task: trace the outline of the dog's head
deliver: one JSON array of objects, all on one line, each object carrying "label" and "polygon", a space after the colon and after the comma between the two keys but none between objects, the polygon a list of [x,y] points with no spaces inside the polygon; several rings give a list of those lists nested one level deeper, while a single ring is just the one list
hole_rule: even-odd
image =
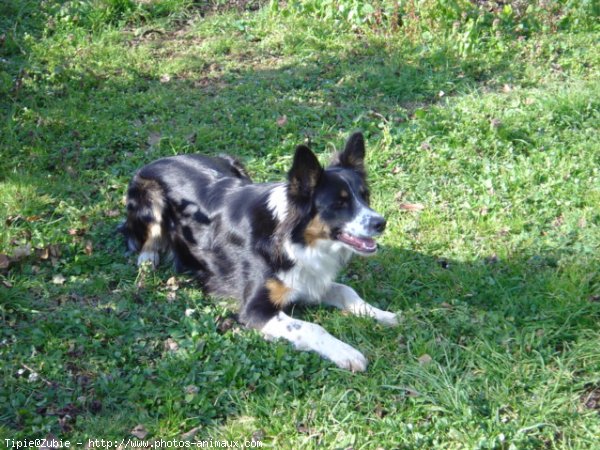
[{"label": "dog's head", "polygon": [[355,252],[364,255],[376,253],[377,247],[374,238],[385,230],[386,220],[369,206],[369,192],[366,180],[366,172],[364,164],[365,152],[365,144],[363,135],[357,131],[348,140],[344,150],[337,155],[328,167],[323,168],[314,154],[307,146],[297,146],[292,167],[288,174],[288,197],[305,212],[301,226],[297,227],[295,239],[301,239],[309,246],[320,240],[338,241]]}]

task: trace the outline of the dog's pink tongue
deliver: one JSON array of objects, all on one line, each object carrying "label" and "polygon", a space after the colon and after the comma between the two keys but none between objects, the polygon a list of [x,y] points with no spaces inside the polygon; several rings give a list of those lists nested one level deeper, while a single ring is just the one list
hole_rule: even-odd
[{"label": "dog's pink tongue", "polygon": [[343,232],[339,234],[339,239],[349,245],[355,248],[359,251],[366,252],[372,252],[377,249],[377,245],[374,239],[370,238],[361,238]]}]

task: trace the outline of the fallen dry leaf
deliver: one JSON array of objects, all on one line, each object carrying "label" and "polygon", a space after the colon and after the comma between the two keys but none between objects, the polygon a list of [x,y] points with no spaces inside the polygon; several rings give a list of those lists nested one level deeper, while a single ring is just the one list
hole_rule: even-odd
[{"label": "fallen dry leaf", "polygon": [[404,389],[406,397],[418,397],[422,395],[416,390],[408,387],[405,387]]},{"label": "fallen dry leaf", "polygon": [[197,139],[197,134],[196,132],[192,132],[185,137],[186,142],[191,145],[195,144]]},{"label": "fallen dry leaf", "polygon": [[153,148],[157,146],[160,142],[162,137],[161,133],[157,132],[151,132],[148,137],[147,139],[147,143],[150,148]]},{"label": "fallen dry leaf", "polygon": [[121,213],[120,211],[115,209],[116,210],[108,210],[104,212],[104,215],[107,217],[112,218],[117,217],[121,215]]},{"label": "fallen dry leaf", "polygon": [[54,434],[50,433],[49,433],[41,443],[39,447],[38,446],[38,450],[53,450],[59,447],[60,441]]},{"label": "fallen dry leaf", "polygon": [[59,244],[52,244],[48,246],[50,253],[51,258],[56,258],[60,257],[61,253],[61,252]]},{"label": "fallen dry leaf", "polygon": [[10,265],[10,259],[7,255],[3,254],[0,254],[0,269],[7,269]]},{"label": "fallen dry leaf", "polygon": [[181,438],[185,441],[193,440],[198,433],[201,429],[201,427],[195,427],[190,430],[186,432],[181,435]]},{"label": "fallen dry leaf", "polygon": [[57,285],[61,285],[65,283],[66,282],[66,278],[61,274],[57,274],[52,277],[52,283]]},{"label": "fallen dry leaf", "polygon": [[50,251],[48,247],[43,247],[45,248],[37,248],[35,249],[35,253],[36,257],[42,260],[45,260],[49,259],[50,255]]},{"label": "fallen dry leaf", "polygon": [[277,125],[280,127],[282,127],[286,125],[288,120],[286,115],[282,115],[284,116],[280,116],[276,121]]},{"label": "fallen dry leaf", "polygon": [[93,252],[93,245],[91,241],[89,240],[87,240],[84,247],[84,251],[87,256],[90,256]]},{"label": "fallen dry leaf", "polygon": [[418,358],[419,365],[426,365],[430,364],[433,360],[433,359],[430,355],[426,354],[425,354]]},{"label": "fallen dry leaf", "polygon": [[415,212],[424,210],[425,208],[423,204],[419,203],[412,203],[402,202],[404,203],[400,203],[399,208],[403,210]]},{"label": "fallen dry leaf", "polygon": [[164,348],[169,351],[175,352],[176,351],[179,349],[179,345],[178,344],[174,339],[170,338],[169,338],[165,341],[164,346]]},{"label": "fallen dry leaf", "polygon": [[144,426],[140,424],[139,424],[133,428],[130,433],[134,436],[140,439],[144,439],[148,434],[148,433]]},{"label": "fallen dry leaf", "polygon": [[196,394],[199,392],[199,388],[197,386],[193,385],[189,385],[184,388],[184,392],[187,394],[195,395]]},{"label": "fallen dry leaf", "polygon": [[26,257],[32,254],[31,253],[32,248],[30,243],[27,243],[27,244],[17,247],[13,250],[13,258],[14,260],[18,260]]},{"label": "fallen dry leaf", "polygon": [[86,233],[86,229],[84,228],[72,228],[68,230],[68,234],[71,236],[82,236]]},{"label": "fallen dry leaf", "polygon": [[167,288],[172,291],[175,291],[179,289],[179,285],[176,277],[171,277],[167,280],[166,284]]}]

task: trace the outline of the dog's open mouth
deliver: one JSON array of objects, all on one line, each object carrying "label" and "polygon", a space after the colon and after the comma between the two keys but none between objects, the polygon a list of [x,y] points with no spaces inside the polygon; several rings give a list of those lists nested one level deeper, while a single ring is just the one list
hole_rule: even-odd
[{"label": "dog's open mouth", "polygon": [[377,244],[374,239],[367,237],[361,237],[355,236],[345,232],[341,232],[337,235],[337,239],[353,248],[355,250],[361,253],[372,253],[376,252],[377,248]]}]

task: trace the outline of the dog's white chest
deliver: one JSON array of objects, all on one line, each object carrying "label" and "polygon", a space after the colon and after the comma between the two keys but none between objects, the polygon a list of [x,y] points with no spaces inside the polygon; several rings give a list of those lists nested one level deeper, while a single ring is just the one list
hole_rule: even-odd
[{"label": "dog's white chest", "polygon": [[291,270],[278,272],[278,277],[286,286],[292,290],[291,301],[300,300],[313,303],[318,303],[331,286],[343,266],[348,262],[352,253],[340,243],[322,240],[313,246],[308,247],[288,242],[284,245],[286,251],[295,264]]}]

